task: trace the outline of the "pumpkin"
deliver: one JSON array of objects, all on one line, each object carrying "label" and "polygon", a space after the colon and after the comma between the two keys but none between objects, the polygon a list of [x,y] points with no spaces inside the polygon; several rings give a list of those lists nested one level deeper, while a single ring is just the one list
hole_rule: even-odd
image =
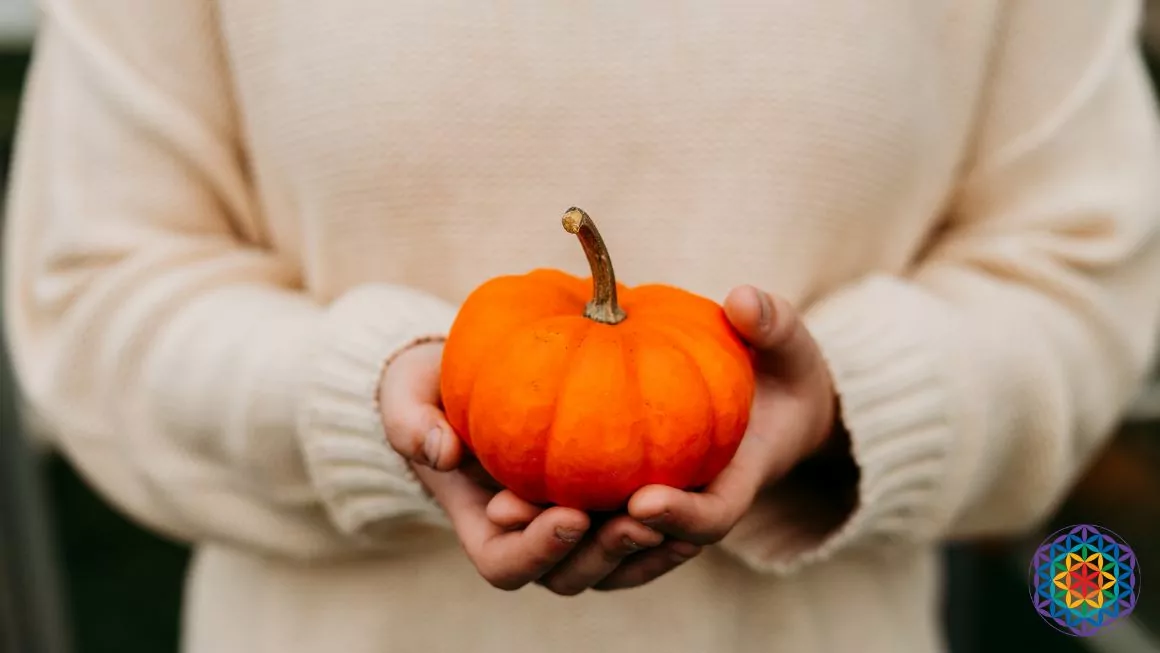
[{"label": "pumpkin", "polygon": [[489,279],[465,299],[445,341],[441,371],[442,402],[448,421],[486,471],[501,484],[529,502],[598,512],[621,509],[636,490],[653,483],[691,490],[706,485],[732,460],[746,429],[755,387],[752,355],[717,303],[679,288],[656,284],[627,287],[617,282],[606,246],[591,217],[576,207],[563,214],[563,228],[579,238],[591,270],[590,280],[549,269]]}]

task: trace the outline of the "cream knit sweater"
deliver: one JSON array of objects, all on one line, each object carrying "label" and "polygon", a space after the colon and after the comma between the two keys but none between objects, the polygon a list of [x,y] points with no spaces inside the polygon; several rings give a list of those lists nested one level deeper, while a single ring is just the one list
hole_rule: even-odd
[{"label": "cream knit sweater", "polygon": [[[1160,132],[1134,43],[1139,7],[1133,0],[623,1],[338,0],[334,2],[49,0],[23,112],[5,245],[6,318],[22,385],[59,446],[110,501],[155,530],[195,543],[184,644],[187,653],[578,652],[734,653],[759,651],[904,653],[940,650],[936,548],[943,538],[1018,532],[1045,516],[1109,431],[1149,362],[1160,326]],[[444,333],[465,294],[490,276],[548,266],[585,274],[584,256],[557,220],[570,204],[585,207],[600,223],[624,283],[668,282],[721,301],[731,286],[749,282],[799,302],[833,369],[859,470],[856,506],[833,531],[814,528],[840,487],[785,484],[771,491],[723,544],[644,589],[558,598],[537,587],[503,594],[476,576],[432,503],[385,444],[373,397],[383,360],[414,339]]]}]

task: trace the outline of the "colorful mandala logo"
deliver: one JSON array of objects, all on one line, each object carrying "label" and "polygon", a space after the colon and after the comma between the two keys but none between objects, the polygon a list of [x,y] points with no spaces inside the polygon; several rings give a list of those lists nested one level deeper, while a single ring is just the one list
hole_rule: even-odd
[{"label": "colorful mandala logo", "polygon": [[1118,620],[1131,614],[1139,598],[1141,583],[1139,563],[1133,551],[1118,535],[1102,527],[1091,525],[1078,525],[1062,529],[1048,537],[1037,550],[1031,562],[1029,575],[1031,599],[1036,610],[1044,620],[1062,633],[1080,637],[1090,636]]}]

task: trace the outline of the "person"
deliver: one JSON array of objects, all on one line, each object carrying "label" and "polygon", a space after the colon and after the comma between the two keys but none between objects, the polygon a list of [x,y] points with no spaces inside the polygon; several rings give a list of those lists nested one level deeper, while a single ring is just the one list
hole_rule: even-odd
[{"label": "person", "polygon": [[[447,651],[897,652],[946,650],[938,618],[939,547],[945,540],[1024,533],[1041,523],[1104,442],[1151,362],[1160,325],[1160,130],[1136,41],[1140,4],[1129,0],[925,2],[394,2],[264,3],[47,0],[20,122],[5,243],[6,318],[17,371],[31,411],[51,426],[51,438],[105,498],[147,527],[196,546],[185,598],[182,649],[188,653]],[[668,283],[714,300],[753,351],[758,382],[747,435],[729,468],[700,491],[648,485],[611,517],[530,503],[489,483],[439,409],[441,345],[464,297],[489,278],[545,267],[586,275],[584,255],[559,218],[572,205],[598,221],[623,284]]]}]

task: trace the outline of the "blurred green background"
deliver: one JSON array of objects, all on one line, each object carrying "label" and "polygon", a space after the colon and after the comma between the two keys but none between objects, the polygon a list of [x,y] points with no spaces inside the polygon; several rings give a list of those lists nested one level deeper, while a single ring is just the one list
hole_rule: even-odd
[{"label": "blurred green background", "polygon": [[[49,454],[44,460],[42,477],[56,549],[52,552],[61,571],[64,610],[77,653],[169,653],[176,650],[182,584],[188,553],[185,547],[158,538],[130,523],[95,495],[62,459]],[[955,653],[1052,651],[1062,653],[1097,650],[1148,653],[1151,649],[1127,629],[1083,642],[1060,635],[1040,621],[1028,601],[1026,577],[1027,545],[1038,543],[1034,536],[1026,542],[975,543],[948,547],[948,598],[944,610]],[[1069,501],[1044,532],[1069,524],[1094,521],[1121,533],[1137,550],[1146,570],[1150,560],[1160,560],[1160,420],[1148,416],[1127,424],[1108,452],[1083,478]],[[6,177],[23,78],[28,62],[27,52],[17,47],[0,55],[0,190]],[[1160,597],[1146,594],[1137,611],[1140,621],[1160,631]],[[0,392],[10,391],[10,383],[0,382]]]}]

